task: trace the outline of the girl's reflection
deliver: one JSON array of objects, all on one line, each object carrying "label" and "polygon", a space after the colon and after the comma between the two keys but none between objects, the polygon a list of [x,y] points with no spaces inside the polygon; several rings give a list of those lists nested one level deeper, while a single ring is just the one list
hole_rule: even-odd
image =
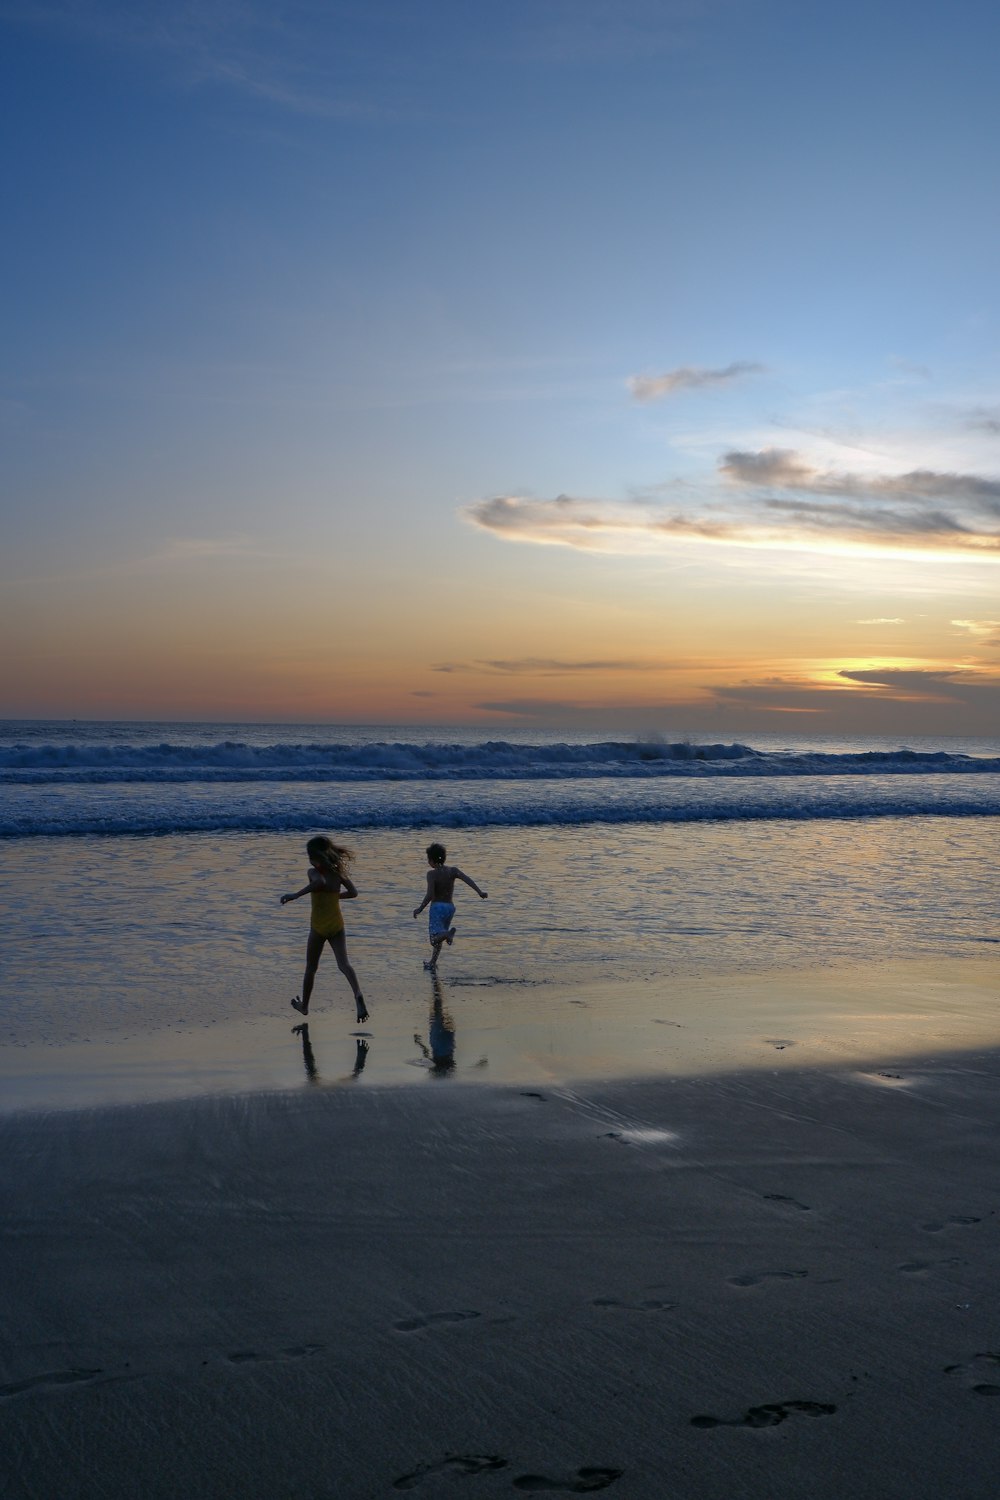
[{"label": "girl's reflection", "polygon": [[[293,1034],[299,1035],[302,1043],[303,1061],[307,1079],[310,1084],[322,1085],[323,1081],[319,1073],[310,1040],[308,1023],[302,1023],[292,1028]],[[363,1036],[356,1037],[356,1052],[354,1066],[352,1072],[335,1081],[340,1083],[356,1080],[364,1068],[368,1057],[369,1041]]]}]

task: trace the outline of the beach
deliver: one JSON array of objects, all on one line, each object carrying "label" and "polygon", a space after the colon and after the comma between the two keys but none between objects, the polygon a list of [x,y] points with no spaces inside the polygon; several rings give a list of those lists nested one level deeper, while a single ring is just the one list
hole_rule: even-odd
[{"label": "beach", "polygon": [[763,1069],[586,1087],[314,1089],[8,1117],[0,1123],[4,1157],[4,1495],[30,1497],[367,1497],[409,1490],[427,1496],[610,1492],[623,1497],[863,1496],[983,1498],[995,1493],[1000,1326],[994,1283],[1000,1216],[1000,1055],[994,1050],[896,1062],[892,1069]]},{"label": "beach", "polygon": [[[609,1492],[637,1500],[862,1496],[986,1500],[995,1493],[1000,1346],[996,1297],[1000,1049],[994,873],[998,800],[994,745],[970,766],[961,746],[920,754],[854,745],[757,752],[597,743],[373,745],[357,734],[303,746],[257,730],[240,742],[125,728],[0,754],[4,897],[11,911],[0,1030],[4,1235],[0,1243],[2,1496],[28,1500],[195,1496],[359,1500],[405,1490],[433,1496]],[[359,1027],[348,987],[326,955],[305,1026],[289,1005],[301,979],[307,910],[277,899],[303,882],[308,827],[335,831],[355,848],[359,899],[345,905],[349,946],[372,1016]],[[430,803],[452,857],[491,893],[485,903],[460,890],[455,943],[428,974],[426,924],[411,917],[423,892]]]}]

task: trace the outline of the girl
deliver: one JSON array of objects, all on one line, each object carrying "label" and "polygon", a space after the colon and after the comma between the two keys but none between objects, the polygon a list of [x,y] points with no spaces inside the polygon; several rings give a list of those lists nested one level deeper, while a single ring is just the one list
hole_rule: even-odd
[{"label": "girl", "polygon": [[352,850],[336,845],[326,836],[316,836],[308,841],[306,848],[311,862],[305,886],[297,892],[283,895],[281,901],[282,906],[308,893],[311,897],[311,924],[307,942],[306,965],[301,995],[292,999],[291,1006],[302,1015],[307,1016],[316,972],[325,942],[329,942],[340,970],[348,980],[354,994],[358,1023],[366,1021],[369,1017],[355,972],[347,957],[345,929],[340,907],[340,899],[356,899],[358,891],[345,872],[353,858]]}]

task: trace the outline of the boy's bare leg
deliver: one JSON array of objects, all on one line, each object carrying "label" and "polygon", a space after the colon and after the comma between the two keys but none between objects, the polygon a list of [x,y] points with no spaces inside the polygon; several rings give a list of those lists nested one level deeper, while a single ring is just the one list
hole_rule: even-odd
[{"label": "boy's bare leg", "polygon": [[432,956],[424,965],[425,969],[431,970],[435,969],[440,955],[442,946],[446,939],[444,934],[435,937],[431,940],[432,950]]}]

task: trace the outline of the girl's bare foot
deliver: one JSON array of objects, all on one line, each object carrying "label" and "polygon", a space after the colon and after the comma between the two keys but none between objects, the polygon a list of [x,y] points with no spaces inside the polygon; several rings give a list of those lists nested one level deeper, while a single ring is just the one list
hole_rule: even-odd
[{"label": "girl's bare foot", "polygon": [[308,1013],[308,1006],[301,1001],[300,997],[296,996],[291,1001],[291,1007],[305,1017]]},{"label": "girl's bare foot", "polygon": [[363,995],[359,993],[355,997],[356,1002],[357,1020],[359,1023],[369,1020],[369,1014],[364,1001]]}]

